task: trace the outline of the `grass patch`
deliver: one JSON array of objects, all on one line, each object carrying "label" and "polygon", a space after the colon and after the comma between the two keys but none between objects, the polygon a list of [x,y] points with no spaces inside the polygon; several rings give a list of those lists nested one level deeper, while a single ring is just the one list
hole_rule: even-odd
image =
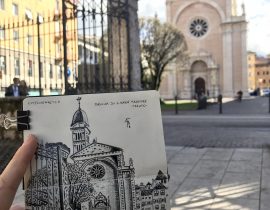
[{"label": "grass patch", "polygon": [[[196,110],[198,106],[196,102],[188,102],[186,103],[182,103],[178,104],[180,103],[177,104],[178,108],[179,111],[184,110]],[[165,104],[161,104],[161,110],[165,111],[166,110],[175,110],[175,104],[169,104],[163,103]]]}]

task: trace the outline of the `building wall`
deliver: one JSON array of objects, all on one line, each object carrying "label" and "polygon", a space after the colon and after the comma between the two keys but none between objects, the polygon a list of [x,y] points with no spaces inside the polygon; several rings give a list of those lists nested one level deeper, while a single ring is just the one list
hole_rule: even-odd
[{"label": "building wall", "polygon": [[[12,79],[15,77],[25,80],[31,91],[39,89],[39,72],[38,49],[40,49],[42,73],[41,83],[44,95],[51,94],[55,91],[59,93],[63,93],[64,87],[63,62],[63,43],[61,15],[61,1],[49,0],[27,0],[23,1],[15,0],[14,1],[6,0],[4,6],[0,11],[0,27],[5,29],[5,37],[0,38],[0,54],[6,58],[5,66],[6,70],[1,72],[0,82],[2,91],[0,94],[3,96],[5,88],[12,83]],[[76,69],[74,66],[78,59],[77,50],[77,23],[71,15],[71,10],[68,10],[67,15],[69,19],[67,22],[67,49],[68,65],[70,69]],[[16,74],[14,68],[15,62],[15,58],[19,59],[20,74]],[[40,25],[39,29],[40,37],[40,48],[38,48],[38,30],[37,17],[40,16]],[[13,11],[14,7],[13,4],[16,4],[18,9],[18,14],[14,16]],[[17,41],[14,40],[14,31],[17,31],[19,36]],[[29,62],[32,63],[32,74],[29,74]],[[70,77],[70,82],[73,82],[74,78]]]},{"label": "building wall", "polygon": [[257,54],[253,52],[249,52],[248,54],[248,58],[249,80],[249,87],[250,91],[253,91],[257,89],[258,88],[263,89],[270,88],[270,58],[268,57],[262,57],[255,55]]},{"label": "building wall", "polygon": [[270,88],[270,63],[266,63],[268,64],[260,65],[256,65],[256,72],[257,78],[256,83],[256,87],[259,87],[261,89],[266,89]]},{"label": "building wall", "polygon": [[232,45],[238,47],[234,47],[232,53],[232,60],[233,66],[232,64],[233,70],[233,89],[237,91],[241,90],[243,85],[242,82],[242,64],[241,60],[242,56],[242,48],[245,46],[242,46],[241,28],[241,24],[242,23],[233,25],[233,30],[234,32],[232,38],[233,42]]},{"label": "building wall", "polygon": [[256,81],[256,66],[255,68],[256,60],[256,53],[252,52],[249,52],[248,55],[248,87],[250,91],[254,91],[255,90],[257,86]]},{"label": "building wall", "polygon": [[262,89],[270,88],[270,61],[269,57],[262,57],[255,55],[257,54],[253,52],[249,52],[248,55],[248,87],[250,91],[253,91],[257,89],[257,88]]},{"label": "building wall", "polygon": [[[218,14],[214,8],[207,4],[201,3],[197,3],[185,8],[178,17],[176,23],[175,21],[175,26],[182,31],[188,44],[188,50],[189,54],[193,55],[199,53],[197,52],[202,52],[206,51],[212,54],[215,61],[222,63],[222,48],[222,38],[220,35],[222,31],[220,23],[221,19]],[[210,22],[208,31],[204,37],[197,38],[192,35],[189,30],[189,24],[192,20],[197,18],[197,17],[201,18],[201,17],[205,19],[209,24]],[[195,15],[189,15],[193,13]]]}]

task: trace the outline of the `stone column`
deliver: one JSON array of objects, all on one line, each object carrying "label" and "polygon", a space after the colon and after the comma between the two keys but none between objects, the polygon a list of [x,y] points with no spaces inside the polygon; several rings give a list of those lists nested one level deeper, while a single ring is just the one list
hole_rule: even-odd
[{"label": "stone column", "polygon": [[[138,4],[137,0],[119,0],[121,5],[119,8],[119,1],[109,1],[108,9],[114,15],[109,17],[109,51],[110,59],[109,57],[110,74],[114,77],[114,81],[115,85],[120,84],[127,84],[129,81],[129,88],[132,90],[141,90],[141,81],[140,58],[140,43],[139,38],[138,17],[137,12],[138,8]],[[119,87],[122,89],[123,87]],[[124,87],[126,89],[128,87]]]},{"label": "stone column", "polygon": [[131,90],[141,90],[141,80],[140,59],[140,54],[141,56],[140,47],[139,31],[138,16],[137,12],[138,10],[138,0],[128,0],[129,8],[128,14],[129,14],[128,24],[129,28],[128,27],[129,37],[129,58],[130,64],[129,68],[130,78],[130,86]]},{"label": "stone column", "polygon": [[191,88],[192,90],[191,84],[192,86],[191,81],[191,75],[189,70],[185,70],[183,73],[184,81],[184,85],[183,98],[190,98],[192,97]]},{"label": "stone column", "polygon": [[229,18],[231,17],[232,13],[232,0],[226,0],[226,17]]},{"label": "stone column", "polygon": [[229,97],[233,97],[233,68],[232,61],[233,63],[232,54],[232,33],[231,24],[228,24],[223,27],[225,27],[223,31],[223,81],[222,92],[223,96]]},{"label": "stone column", "polygon": [[172,11],[172,7],[173,1],[171,0],[167,0],[166,3],[166,19],[168,23],[173,23],[173,20],[172,13],[173,15]]},{"label": "stone column", "polygon": [[171,94],[172,92],[172,98],[176,96],[178,97],[180,96],[180,92],[178,87],[178,83],[177,70],[175,67],[174,70],[171,75],[172,75],[172,89]]},{"label": "stone column", "polygon": [[[108,2],[108,13],[114,14],[108,16],[108,32],[109,54],[109,67],[110,71],[109,73],[111,78],[112,78],[110,86],[114,89],[122,90],[127,88],[129,72],[128,63],[128,39],[127,22],[128,16],[123,17],[123,14],[125,14],[127,8],[122,5],[125,5],[125,1],[121,0],[117,1],[113,0]],[[119,4],[121,5],[119,8]]]},{"label": "stone column", "polygon": [[211,85],[210,96],[214,97],[214,98],[218,96],[219,93],[218,90],[219,92],[218,87],[218,69],[215,68],[211,70]]}]

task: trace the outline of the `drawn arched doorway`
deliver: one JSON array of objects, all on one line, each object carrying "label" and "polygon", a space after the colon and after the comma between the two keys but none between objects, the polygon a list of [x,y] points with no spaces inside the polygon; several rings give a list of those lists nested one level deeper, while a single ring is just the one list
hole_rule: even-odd
[{"label": "drawn arched doorway", "polygon": [[196,79],[194,83],[196,84],[194,84],[195,86],[195,93],[198,95],[205,94],[206,89],[205,86],[205,80],[202,78],[200,77]]}]

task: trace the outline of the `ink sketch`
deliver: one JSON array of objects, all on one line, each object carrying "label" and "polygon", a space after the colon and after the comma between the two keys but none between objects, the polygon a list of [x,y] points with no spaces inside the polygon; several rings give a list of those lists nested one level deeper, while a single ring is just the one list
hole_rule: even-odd
[{"label": "ink sketch", "polygon": [[24,110],[31,110],[31,131],[25,131],[24,136],[31,132],[39,138],[39,146],[35,157],[30,166],[24,179],[26,209],[58,209],[107,210],[168,209],[168,179],[164,141],[159,104],[159,95],[154,90],[145,92],[123,93],[51,97],[29,98],[24,101]]}]

